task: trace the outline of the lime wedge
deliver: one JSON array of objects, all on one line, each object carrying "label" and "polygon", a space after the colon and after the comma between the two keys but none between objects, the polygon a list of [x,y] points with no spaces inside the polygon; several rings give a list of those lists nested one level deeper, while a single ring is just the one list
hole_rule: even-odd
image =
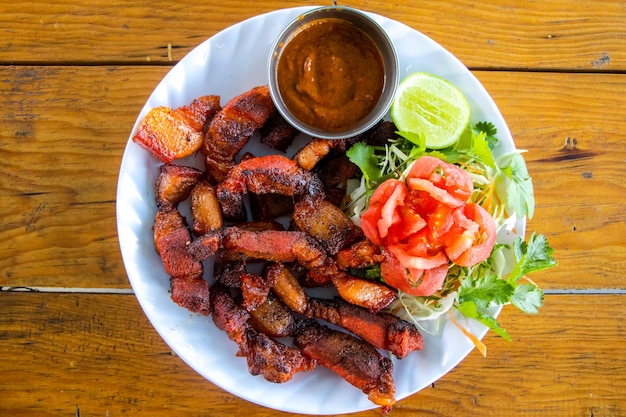
[{"label": "lime wedge", "polygon": [[425,72],[417,72],[409,75],[400,82],[390,112],[391,117],[399,131],[420,135],[424,138],[426,147],[432,149],[441,149],[451,146],[457,142],[469,124],[470,108],[465,98],[458,88],[443,78]]}]

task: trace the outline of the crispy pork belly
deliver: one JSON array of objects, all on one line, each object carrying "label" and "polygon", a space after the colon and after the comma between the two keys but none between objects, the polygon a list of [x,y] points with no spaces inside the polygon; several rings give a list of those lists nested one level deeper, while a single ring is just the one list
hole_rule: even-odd
[{"label": "crispy pork belly", "polygon": [[253,375],[261,375],[270,382],[281,383],[290,380],[296,372],[311,371],[315,366],[315,360],[304,356],[299,350],[280,343],[253,328],[249,322],[250,316],[248,312],[237,304],[226,288],[218,283],[211,287],[210,294],[210,303],[213,320],[217,327],[227,333],[229,339],[237,343],[239,347],[238,355],[246,358],[249,372]]},{"label": "crispy pork belly", "polygon": [[357,166],[349,160],[345,153],[342,153],[334,156],[326,158],[318,164],[313,171],[316,175],[317,174],[327,190],[330,188],[341,186],[345,186],[348,179],[360,177],[361,172]]},{"label": "crispy pork belly", "polygon": [[304,314],[307,308],[308,296],[299,283],[297,278],[293,274],[289,268],[283,264],[277,263],[273,263],[267,267],[265,272],[266,280],[272,285],[272,289],[287,306],[297,313]]},{"label": "crispy pork belly", "polygon": [[196,235],[203,235],[208,231],[217,230],[223,226],[223,221],[221,209],[217,196],[215,187],[205,181],[199,181],[193,188],[190,193],[190,202],[193,221],[193,230]]},{"label": "crispy pork belly", "polygon": [[335,257],[339,269],[346,271],[352,268],[357,269],[362,269],[372,266],[381,262],[384,258],[380,251],[380,248],[367,239],[363,239],[338,252]]},{"label": "crispy pork belly", "polygon": [[242,220],[244,216],[243,196],[249,192],[259,194],[278,194],[296,197],[302,195],[307,194],[317,197],[324,197],[323,185],[318,177],[304,170],[291,160],[283,156],[277,155],[270,155],[262,157],[253,158],[242,161],[230,170],[224,180],[218,187],[218,195],[225,217],[236,220]]},{"label": "crispy pork belly", "polygon": [[250,206],[252,218],[255,220],[264,220],[273,219],[293,213],[293,199],[289,196],[277,194],[259,194],[249,193]]},{"label": "crispy pork belly", "polygon": [[221,181],[234,164],[235,155],[242,149],[252,136],[267,120],[276,111],[270,96],[268,86],[258,86],[230,100],[215,116],[211,121],[206,132],[203,152],[206,158],[205,162],[207,169],[217,181]]},{"label": "crispy pork belly", "polygon": [[401,359],[413,351],[423,349],[423,339],[417,328],[412,324],[399,318],[394,315],[380,312],[375,314],[367,309],[356,306],[339,299],[329,300],[314,298],[309,298],[305,316],[312,318],[319,318],[341,327],[353,333],[378,348],[390,351],[394,355]]},{"label": "crispy pork belly", "polygon": [[209,295],[209,290],[208,283],[202,277],[188,278],[182,278],[170,277],[171,295],[171,299],[177,304],[192,312],[199,313],[206,316],[210,314]]},{"label": "crispy pork belly", "polygon": [[340,332],[318,324],[310,323],[297,331],[294,340],[294,344],[299,347],[304,355],[315,360],[317,364],[328,368],[342,377],[348,382],[363,391],[372,402],[382,407],[384,412],[388,412],[395,402],[395,385],[393,379],[393,364],[390,359],[382,356],[372,345],[346,333]]},{"label": "crispy pork belly", "polygon": [[202,176],[202,171],[192,167],[170,164],[165,164],[160,167],[160,173],[156,185],[156,201],[157,207],[162,207],[167,205],[171,206],[175,206],[182,201],[188,198],[192,189],[198,182]]},{"label": "crispy pork belly", "polygon": [[291,336],[297,328],[297,322],[293,315],[292,311],[278,298],[274,295],[270,293],[262,304],[258,305],[253,311],[248,310],[251,317],[250,322],[253,327],[260,332],[273,337],[284,337]]},{"label": "crispy pork belly", "polygon": [[275,112],[260,129],[261,137],[261,142],[272,148],[285,152],[297,135],[300,133],[297,129],[287,122],[279,112]]},{"label": "crispy pork belly", "polygon": [[201,276],[203,272],[202,264],[191,255],[188,251],[191,240],[191,236],[185,224],[182,216],[176,208],[159,209],[156,215],[153,229],[154,233],[154,241],[156,249],[162,260],[166,273],[171,276],[177,278],[188,278],[192,279]]},{"label": "crispy pork belly", "polygon": [[264,303],[267,299],[271,286],[262,276],[246,272],[242,272],[239,277],[243,300],[243,307],[250,312],[255,310],[259,306]]},{"label": "crispy pork belly", "polygon": [[309,196],[304,196],[297,199],[294,206],[293,218],[298,228],[311,236],[324,247],[329,254],[333,255],[357,240],[363,238],[363,233],[361,229],[353,223],[351,219],[340,209],[337,206],[326,200]]},{"label": "crispy pork belly", "polygon": [[262,259],[277,262],[296,262],[308,268],[322,265],[328,257],[321,247],[309,236],[302,232],[267,230],[256,232],[233,226],[224,228],[214,232],[210,232],[194,241],[190,246],[189,251],[199,260],[203,260],[213,255],[221,248],[237,252],[250,259]]},{"label": "crispy pork belly", "polygon": [[140,123],[132,140],[163,162],[169,163],[174,160],[190,156],[201,148],[204,140],[203,131],[205,124],[220,110],[220,96],[204,96],[194,100],[187,106],[182,106],[174,110],[168,107],[162,106],[151,109]]},{"label": "crispy pork belly", "polygon": [[231,288],[241,288],[241,274],[246,273],[246,268],[245,263],[241,262],[225,262],[221,263],[217,262],[214,265],[214,276],[216,281],[225,286]]},{"label": "crispy pork belly", "polygon": [[209,314],[208,302],[209,298],[207,282],[202,278],[203,265],[187,252],[191,237],[182,216],[177,209],[173,208],[159,210],[155,218],[154,232],[155,247],[161,258],[166,272],[170,276],[171,298],[177,304],[193,312],[197,312],[205,315]]},{"label": "crispy pork belly", "polygon": [[396,291],[383,284],[370,280],[358,278],[341,271],[333,275],[331,279],[339,294],[342,298],[352,304],[366,308],[373,312],[378,312],[387,307],[398,297]]}]

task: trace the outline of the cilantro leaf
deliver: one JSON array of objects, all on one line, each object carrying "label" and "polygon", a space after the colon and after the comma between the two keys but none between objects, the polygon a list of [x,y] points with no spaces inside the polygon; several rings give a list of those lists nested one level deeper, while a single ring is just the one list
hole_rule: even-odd
[{"label": "cilantro leaf", "polygon": [[471,155],[482,161],[486,165],[490,167],[495,168],[496,164],[485,132],[476,133],[472,131],[472,148],[470,151]]},{"label": "cilantro leaf", "polygon": [[478,307],[475,302],[471,301],[466,301],[457,306],[457,310],[467,317],[479,321],[497,334],[502,337],[507,341],[511,341],[511,337],[505,329],[500,326],[496,319],[489,315],[481,311]]},{"label": "cilantro leaf", "polygon": [[518,236],[513,243],[514,252],[517,263],[507,278],[507,282],[515,284],[524,276],[532,272],[540,271],[558,265],[553,256],[554,250],[550,245],[544,235],[537,235],[534,231],[526,243]]},{"label": "cilantro leaf", "polygon": [[362,172],[368,184],[369,184],[377,180],[381,175],[377,160],[375,156],[375,151],[373,147],[361,142],[357,142],[345,152],[351,162],[352,162],[358,166]]},{"label": "cilantro leaf", "polygon": [[461,304],[467,301],[472,301],[480,308],[485,309],[495,304],[499,305],[506,304],[510,299],[514,292],[514,287],[507,281],[499,278],[496,274],[490,274],[472,280],[472,276],[468,276],[463,279],[458,290],[458,296]]},{"label": "cilantro leaf", "polygon": [[497,134],[497,129],[493,123],[489,122],[481,121],[483,122],[478,122],[474,125],[473,130],[477,134],[482,132],[485,134],[488,145],[491,150],[493,150],[497,144],[498,140],[496,136]]},{"label": "cilantro leaf", "polygon": [[528,314],[538,314],[538,308],[542,306],[544,293],[538,286],[531,284],[521,284],[516,286],[514,293],[511,299],[512,304],[514,305],[522,311]]}]

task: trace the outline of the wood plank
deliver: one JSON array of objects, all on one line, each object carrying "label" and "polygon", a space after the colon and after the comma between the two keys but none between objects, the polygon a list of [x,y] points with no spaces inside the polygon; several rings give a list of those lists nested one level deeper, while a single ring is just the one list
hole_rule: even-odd
[{"label": "wood plank", "polygon": [[546,288],[606,288],[625,288],[622,271],[626,268],[626,223],[623,218],[626,211],[626,185],[622,180],[626,174],[626,142],[622,136],[626,125],[626,114],[620,111],[626,104],[626,75],[558,74],[498,73],[479,73],[475,73],[495,99],[509,126],[518,148],[528,150],[525,156],[530,174],[533,178],[537,204],[536,215],[528,224],[528,231],[536,230],[546,235],[555,248],[559,267],[538,274],[534,277]]},{"label": "wood plank", "polygon": [[135,119],[152,89],[165,74],[168,68],[5,67],[0,69],[0,100],[2,108],[0,135],[3,159],[1,167],[0,186],[3,193],[0,206],[3,223],[0,227],[0,236],[12,245],[2,245],[0,252],[0,286],[30,286],[129,287],[120,256],[115,217],[115,204],[117,177],[122,155]]},{"label": "wood plank", "polygon": [[[417,5],[412,1],[389,2],[372,2],[368,0],[350,1],[350,6],[377,13],[405,23],[431,37],[460,58],[467,66],[486,68],[529,68],[613,71],[626,69],[626,47],[622,32],[626,24],[626,2],[612,0],[587,1],[547,0],[539,2],[498,0],[477,2],[470,0],[447,2],[424,0]],[[310,0],[291,1],[287,4],[273,0],[251,2],[238,0],[225,2],[187,1],[183,7],[174,2],[162,0],[135,2],[131,5],[121,0],[108,1],[104,6],[100,0],[48,0],[37,2],[17,0],[0,5],[0,27],[5,35],[0,40],[0,63],[20,63],[33,64],[66,62],[85,63],[166,63],[178,61],[198,44],[221,30],[247,18],[284,7],[321,4]]]},{"label": "wood plank", "polygon": [[[226,415],[271,416],[277,412],[241,400],[205,381],[171,352],[148,322],[132,295],[111,295],[19,293],[1,292],[0,299],[3,313],[0,317],[0,367],[3,376],[0,380],[0,414],[18,417],[69,415],[103,415],[141,414],[154,416],[189,415],[193,416]],[[507,307],[501,316],[501,322],[513,336],[514,342],[506,342],[489,333],[485,340],[490,350],[486,359],[473,351],[460,365],[429,388],[399,402],[392,412],[394,416],[432,415],[437,416],[465,415],[604,416],[623,415],[626,410],[624,370],[626,366],[626,331],[620,320],[625,299],[623,295],[558,295],[546,297],[546,305],[537,316],[527,316]],[[353,414],[362,417],[379,415],[376,410]]]},{"label": "wood plank", "polygon": [[[58,286],[124,288],[129,286],[119,253],[115,219],[115,195],[118,169],[128,136],[137,115],[150,93],[167,71],[166,67],[4,67],[0,68],[0,137],[3,159],[0,169],[0,189],[4,190],[0,204],[0,238],[13,244],[0,247],[0,286]],[[561,265],[536,277],[545,288],[624,288],[622,271],[626,265],[624,184],[620,180],[625,172],[626,148],[622,133],[626,130],[626,117],[614,110],[626,108],[626,76],[615,74],[528,73],[479,71],[475,73],[495,99],[507,121],[519,148],[530,150],[526,157],[536,188],[537,214],[528,227],[552,238]],[[567,137],[576,139],[576,150],[569,150],[565,143]]]}]

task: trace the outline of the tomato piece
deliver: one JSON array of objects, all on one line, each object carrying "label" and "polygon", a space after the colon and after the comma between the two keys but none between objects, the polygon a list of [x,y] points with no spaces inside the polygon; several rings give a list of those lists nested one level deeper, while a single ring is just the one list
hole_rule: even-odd
[{"label": "tomato piece", "polygon": [[384,182],[377,187],[371,197],[369,207],[361,216],[361,227],[365,235],[369,240],[378,245],[383,245],[382,238],[379,231],[379,221],[382,216],[382,211],[385,204],[394,192],[397,187],[406,187],[401,181],[391,179]]},{"label": "tomato piece", "polygon": [[390,183],[388,187],[391,188],[391,192],[381,208],[380,218],[377,224],[379,235],[384,239],[387,235],[390,227],[395,224],[399,223],[402,219],[398,211],[399,208],[404,205],[404,200],[407,193],[407,189],[405,184],[397,180],[389,180],[382,184]]},{"label": "tomato piece", "polygon": [[391,286],[410,295],[417,296],[430,296],[440,288],[447,274],[448,267],[447,263],[435,268],[426,270],[414,269],[408,269],[404,267],[391,251],[386,248],[382,252],[384,257],[381,266],[381,273],[386,283]]},{"label": "tomato piece", "polygon": [[495,221],[487,211],[479,205],[472,203],[468,203],[463,209],[463,213],[467,218],[477,225],[478,230],[474,234],[472,244],[456,258],[449,257],[454,263],[460,266],[473,266],[487,259],[490,255],[496,240],[496,228]]},{"label": "tomato piece", "polygon": [[454,224],[454,220],[452,214],[452,208],[444,204],[440,204],[435,211],[431,213],[428,217],[427,222],[428,227],[430,231],[430,235],[433,241],[439,241],[440,238],[447,233]]},{"label": "tomato piece", "polygon": [[388,234],[385,239],[387,244],[397,243],[409,238],[413,235],[426,227],[427,223],[425,219],[408,206],[400,206],[398,209],[398,213],[401,219],[399,223],[392,224],[388,231]]},{"label": "tomato piece", "polygon": [[472,181],[466,171],[459,167],[431,156],[426,155],[419,158],[413,165],[407,177],[407,181],[412,178],[427,180],[432,183],[435,187],[445,190],[455,199],[465,202],[468,200],[474,189]]},{"label": "tomato piece", "polygon": [[360,221],[360,225],[365,237],[373,243],[377,245],[383,245],[382,239],[379,234],[377,225],[380,218],[381,208],[382,210],[382,204],[377,204],[368,206],[370,207],[361,215]]},{"label": "tomato piece", "polygon": [[455,197],[445,189],[438,187],[428,179],[416,178],[409,178],[407,180],[408,187],[412,190],[418,190],[427,192],[436,200],[451,207],[458,207],[463,205],[465,201]]}]

